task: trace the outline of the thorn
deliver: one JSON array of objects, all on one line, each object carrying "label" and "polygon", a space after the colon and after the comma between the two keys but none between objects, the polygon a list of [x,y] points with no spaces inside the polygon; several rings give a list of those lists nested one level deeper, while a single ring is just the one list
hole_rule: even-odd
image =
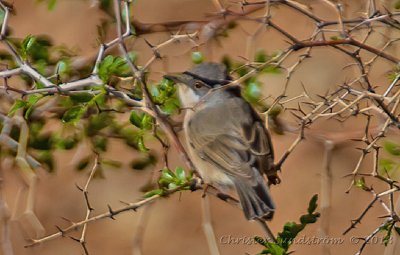
[{"label": "thorn", "polygon": [[302,109],[300,104],[298,101],[298,111],[300,111],[305,117],[306,115],[306,114]]},{"label": "thorn", "polygon": [[56,225],[55,226],[59,232],[60,232],[62,237],[65,237],[65,233],[63,229]]},{"label": "thorn", "polygon": [[286,40],[282,40],[285,42],[290,45],[291,45],[291,48],[295,51],[299,50],[301,47],[302,46],[298,44],[294,44],[293,42]]},{"label": "thorn", "polygon": [[72,224],[75,223],[73,221],[68,219],[69,218],[63,217],[60,218]]},{"label": "thorn", "polygon": [[316,96],[324,100],[324,101],[328,101],[326,97],[326,96],[321,95],[317,94]]},{"label": "thorn", "polygon": [[144,38],[145,43],[151,48],[154,48],[154,44],[153,46],[148,40]]},{"label": "thorn", "polygon": [[158,59],[161,59],[162,58],[159,51],[158,51],[157,47],[153,45],[146,39],[144,39],[144,40],[149,47],[150,47],[153,52],[154,56]]},{"label": "thorn", "polygon": [[82,188],[76,183],[75,185],[78,190],[82,192],[84,191],[83,188]]},{"label": "thorn", "polygon": [[302,117],[301,117],[296,114],[292,112],[290,112],[293,116],[300,120],[302,120]]},{"label": "thorn", "polygon": [[385,10],[387,14],[391,17],[392,16],[392,12],[385,6],[382,6]]},{"label": "thorn", "polygon": [[346,174],[341,177],[344,178],[349,177],[354,175],[351,173],[347,174]]},{"label": "thorn", "polygon": [[110,205],[107,205],[110,215],[109,217],[114,220],[116,219],[114,217],[115,213],[112,209]]},{"label": "thorn", "polygon": [[127,206],[131,205],[130,204],[130,203],[120,200],[119,201],[119,202]]},{"label": "thorn", "polygon": [[317,107],[316,106],[314,103],[310,102],[301,102],[299,103],[305,104],[312,107],[313,108]]},{"label": "thorn", "polygon": [[80,239],[74,238],[76,237],[69,236],[69,238],[70,238],[74,241],[81,243]]}]

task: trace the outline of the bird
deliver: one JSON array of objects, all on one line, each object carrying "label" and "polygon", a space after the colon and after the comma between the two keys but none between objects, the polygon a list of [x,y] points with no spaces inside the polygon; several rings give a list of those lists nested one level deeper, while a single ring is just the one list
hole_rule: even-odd
[{"label": "bird", "polygon": [[242,209],[247,220],[271,220],[276,208],[271,196],[265,176],[271,183],[276,184],[280,181],[274,166],[274,153],[270,135],[262,120],[255,110],[241,95],[240,85],[231,85],[232,80],[225,65],[218,63],[208,62],[195,65],[190,69],[178,75],[165,75],[164,78],[173,81],[178,87],[178,92],[182,108],[186,109],[183,124],[183,129],[188,155],[197,170],[206,184],[215,185],[224,189],[235,189],[238,195]]}]

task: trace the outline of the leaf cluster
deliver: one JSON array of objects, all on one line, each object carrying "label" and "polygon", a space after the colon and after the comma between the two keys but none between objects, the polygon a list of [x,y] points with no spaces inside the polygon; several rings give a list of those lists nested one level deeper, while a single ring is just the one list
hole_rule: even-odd
[{"label": "leaf cluster", "polygon": [[190,171],[187,175],[182,167],[177,167],[174,172],[167,168],[163,169],[160,177],[158,181],[159,187],[158,189],[152,190],[144,194],[144,197],[151,197],[155,195],[164,196],[168,195],[171,190],[177,190],[181,191],[186,190],[190,190],[190,185],[192,181],[193,175]]},{"label": "leaf cluster", "polygon": [[316,212],[318,196],[316,193],[311,199],[307,210],[307,214],[302,215],[300,218],[300,223],[293,222],[289,222],[284,225],[283,231],[278,234],[276,242],[271,242],[260,237],[255,238],[256,242],[257,242],[266,248],[259,254],[281,255],[285,255],[289,254],[288,250],[296,237],[307,225],[315,223],[320,216],[320,213]]}]

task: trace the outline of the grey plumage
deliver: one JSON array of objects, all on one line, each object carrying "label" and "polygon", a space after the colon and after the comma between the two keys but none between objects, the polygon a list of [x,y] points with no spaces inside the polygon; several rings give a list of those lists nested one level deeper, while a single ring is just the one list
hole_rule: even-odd
[{"label": "grey plumage", "polygon": [[204,63],[196,66],[178,77],[166,76],[179,84],[180,97],[184,107],[193,107],[185,112],[184,129],[189,155],[193,162],[205,181],[222,186],[234,187],[238,193],[243,210],[247,219],[254,219],[259,218],[268,219],[272,218],[275,207],[270,195],[269,189],[263,178],[264,173],[274,183],[277,179],[276,172],[273,166],[274,155],[269,134],[260,118],[248,102],[243,99],[238,88],[218,89],[209,93],[211,88],[216,88],[229,79],[224,65],[212,63]]}]

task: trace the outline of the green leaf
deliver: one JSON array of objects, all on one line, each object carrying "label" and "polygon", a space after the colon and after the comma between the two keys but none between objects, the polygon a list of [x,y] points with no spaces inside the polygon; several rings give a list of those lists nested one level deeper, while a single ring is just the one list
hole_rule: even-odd
[{"label": "green leaf", "polygon": [[156,195],[163,196],[164,194],[164,190],[162,189],[155,189],[157,190],[153,190],[145,193],[144,196],[145,198],[149,198],[152,197]]},{"label": "green leaf", "polygon": [[336,36],[332,36],[329,38],[333,41],[342,40],[343,38],[344,37],[340,36],[334,35]]},{"label": "green leaf", "polygon": [[282,73],[280,68],[274,65],[268,65],[262,69],[262,72],[268,74],[280,74]]},{"label": "green leaf", "polygon": [[[142,114],[140,115],[134,111],[132,111],[130,117],[130,123],[139,128],[143,130],[147,130],[151,129],[153,120],[150,116],[146,114]],[[136,146],[140,151],[145,152],[149,150],[145,147],[143,134],[134,137],[134,141],[136,145]]]},{"label": "green leaf", "polygon": [[90,116],[89,120],[85,129],[85,131],[88,136],[92,136],[96,135],[99,131],[107,127],[109,127],[113,125],[113,116],[108,112],[102,112],[99,114],[97,114]]},{"label": "green leaf", "polygon": [[383,240],[384,246],[387,246],[391,241],[391,236],[392,238],[391,232],[392,234],[391,230],[389,233],[389,230],[385,236],[384,236]]},{"label": "green leaf", "polygon": [[134,149],[138,149],[137,143],[136,142],[138,138],[141,134],[139,134],[139,132],[129,127],[121,128],[123,127],[118,127],[114,130],[122,136],[124,140],[127,145],[134,148]]},{"label": "green leaf", "polygon": [[70,69],[70,66],[68,61],[64,60],[60,60],[57,64],[56,66],[56,70],[57,74],[62,75],[64,75],[68,73]]},{"label": "green leaf", "polygon": [[142,118],[141,123],[142,129],[147,130],[151,130],[153,125],[153,117],[149,116],[151,115],[145,114],[144,114]]},{"label": "green leaf", "polygon": [[179,99],[176,92],[176,87],[172,81],[165,79],[163,79],[158,85],[154,86],[151,87],[151,92],[153,101],[159,106],[164,113],[169,114],[173,114],[177,112],[178,112],[180,105]]},{"label": "green leaf", "polygon": [[227,55],[224,55],[222,58],[221,62],[227,67],[228,71],[232,71],[233,67],[233,62],[231,58]]},{"label": "green leaf", "polygon": [[178,185],[175,183],[169,183],[168,185],[168,189],[174,189],[178,188]]},{"label": "green leaf", "polygon": [[32,105],[36,104],[39,100],[39,99],[43,97],[42,95],[30,95],[26,101],[28,102],[28,105]]},{"label": "green leaf", "polygon": [[33,53],[32,49],[36,43],[37,38],[31,35],[29,35],[25,37],[21,43],[21,56],[25,61],[29,55],[32,51]]},{"label": "green leaf", "polygon": [[4,10],[0,8],[0,20],[3,21],[4,21],[5,11]]},{"label": "green leaf", "polygon": [[166,179],[167,180],[173,181],[175,177],[175,174],[169,169],[163,169],[162,172],[161,177]]},{"label": "green leaf", "polygon": [[355,186],[364,190],[367,188],[365,181],[365,179],[366,178],[362,177],[358,179],[354,182],[354,186]]},{"label": "green leaf", "polygon": [[168,114],[172,114],[177,113],[180,107],[180,102],[178,98],[176,97],[174,98],[169,98],[165,100],[161,107],[162,111]]},{"label": "green leaf", "polygon": [[99,76],[104,83],[108,82],[110,75],[111,75],[109,70],[114,60],[114,57],[110,55],[107,55],[99,65],[98,72]]},{"label": "green leaf", "polygon": [[[34,63],[34,68],[41,74],[45,76],[46,76],[47,68],[48,64],[46,60],[40,59]],[[42,82],[37,81],[36,84],[37,84],[37,88],[43,88],[45,87]]]},{"label": "green leaf", "polygon": [[85,106],[75,106],[66,111],[62,117],[62,121],[66,123],[71,122],[76,122],[80,120],[83,115],[86,111],[87,110]]},{"label": "green leaf", "polygon": [[28,52],[32,47],[36,41],[36,37],[32,36],[33,35],[28,35],[22,42],[22,49],[26,52]]},{"label": "green leaf", "polygon": [[317,221],[319,214],[316,215],[310,214],[306,215],[302,215],[300,218],[300,222],[305,225],[308,224],[315,223]]},{"label": "green leaf", "polygon": [[54,172],[55,166],[55,164],[53,156],[51,152],[52,151],[42,151],[38,156],[38,160],[43,164],[44,164],[49,172]]},{"label": "green leaf", "polygon": [[70,95],[71,100],[77,103],[86,103],[90,101],[94,98],[94,95],[92,93],[86,92],[77,92],[79,93],[74,93]]},{"label": "green leaf", "polygon": [[137,60],[138,54],[136,52],[132,51],[128,53],[128,56],[131,61],[131,62],[135,62]]},{"label": "green leaf", "polygon": [[309,203],[308,209],[308,213],[300,217],[301,223],[291,222],[287,222],[284,226],[282,232],[278,233],[277,240],[276,244],[268,241],[269,240],[264,240],[260,238],[255,239],[258,243],[266,247],[260,254],[275,254],[279,255],[284,254],[288,254],[287,252],[289,248],[293,241],[301,231],[305,228],[307,224],[315,223],[320,214],[315,212],[317,206],[317,202],[318,196],[314,195],[311,199]]},{"label": "green leaf", "polygon": [[256,236],[255,235],[254,240],[261,245],[266,246],[267,244],[267,243],[262,237]]},{"label": "green leaf", "polygon": [[150,149],[146,148],[146,147],[144,143],[144,137],[142,136],[140,136],[137,141],[138,149],[142,152],[146,152]]},{"label": "green leaf", "polygon": [[157,159],[154,155],[150,154],[148,154],[145,158],[137,159],[133,160],[130,165],[131,165],[132,168],[136,170],[142,170],[146,168],[151,165],[153,165],[156,163]]},{"label": "green leaf", "polygon": [[27,100],[28,104],[29,105],[33,105],[37,103],[43,96],[41,95],[30,95]]},{"label": "green leaf", "polygon": [[106,165],[114,168],[121,168],[123,165],[123,163],[119,161],[108,159],[102,159],[101,162],[102,165]]},{"label": "green leaf", "polygon": [[130,71],[130,69],[125,60],[120,57],[114,57],[110,55],[107,55],[99,65],[98,70],[99,77],[101,78],[104,83],[107,83],[112,75],[122,76],[126,76]]},{"label": "green leaf", "polygon": [[192,53],[192,62],[196,64],[199,64],[203,62],[204,60],[203,54],[201,52],[197,51],[193,52]]},{"label": "green leaf", "polygon": [[380,175],[384,175],[391,172],[397,168],[398,164],[398,163],[390,159],[381,158],[383,159],[379,159],[379,169]]},{"label": "green leaf", "polygon": [[141,129],[142,129],[142,119],[143,115],[139,115],[136,111],[132,111],[130,115],[130,116],[129,120],[131,124]]},{"label": "green leaf", "polygon": [[53,9],[54,11],[57,1],[57,0],[48,0],[48,10],[52,11]]},{"label": "green leaf", "polygon": [[107,67],[111,66],[114,60],[114,57],[111,55],[109,55],[105,57],[101,64],[105,67]]},{"label": "green leaf", "polygon": [[20,100],[16,100],[13,105],[10,109],[8,115],[11,116],[18,110],[22,108],[27,108],[27,110],[25,113],[24,117],[27,119],[30,115],[33,110],[33,108],[38,101],[44,97],[41,95],[29,95],[26,101]]},{"label": "green leaf", "polygon": [[271,117],[275,117],[274,118],[278,116],[278,115],[282,113],[283,109],[281,106],[276,105],[270,110],[268,107],[269,113],[267,114]]},{"label": "green leaf", "polygon": [[400,227],[394,227],[394,228],[398,235],[400,235]]},{"label": "green leaf", "polygon": [[14,113],[20,109],[25,107],[26,105],[27,107],[27,102],[26,102],[22,100],[16,100],[10,109],[8,113],[8,116],[12,116]]},{"label": "green leaf", "polygon": [[394,4],[394,8],[396,9],[400,9],[400,0],[397,0]]},{"label": "green leaf", "polygon": [[169,91],[173,93],[175,91],[174,82],[168,79],[163,78],[161,81],[160,85],[160,89],[164,90],[162,91],[167,91],[167,92]]},{"label": "green leaf", "polygon": [[186,177],[184,169],[181,167],[177,167],[175,171],[176,177],[181,180],[184,181],[186,180]]},{"label": "green leaf", "polygon": [[159,97],[161,93],[159,90],[160,89],[156,86],[152,86],[154,87],[151,87],[151,95],[155,98]]},{"label": "green leaf", "polygon": [[400,154],[400,145],[390,141],[386,141],[384,144],[384,149],[392,155],[397,156],[399,156]]},{"label": "green leaf", "polygon": [[65,150],[69,150],[72,149],[78,144],[79,140],[77,137],[73,136],[71,137],[69,137],[58,139],[57,144],[57,148]]},{"label": "green leaf", "polygon": [[258,62],[265,63],[268,59],[269,58],[263,49],[259,49],[259,51],[258,49],[255,55],[255,62]]},{"label": "green leaf", "polygon": [[[282,232],[286,238],[295,238],[297,235],[299,233],[304,229],[305,225],[304,223],[300,224],[293,222],[289,222],[284,225],[284,231]],[[279,234],[280,237],[283,235]]]},{"label": "green leaf", "polygon": [[25,117],[27,120],[33,110],[34,107],[37,102],[42,98],[44,97],[41,95],[30,95],[27,100],[27,107],[28,107],[26,112],[25,113]]},{"label": "green leaf", "polygon": [[41,150],[50,150],[52,149],[53,141],[52,136],[49,134],[43,134],[41,135],[33,135],[29,136],[29,146],[34,149]]},{"label": "green leaf", "polygon": [[257,103],[259,100],[261,96],[261,87],[260,89],[261,83],[254,78],[255,79],[251,79],[246,83],[244,91],[244,95],[245,99],[251,103]]},{"label": "green leaf", "polygon": [[80,160],[77,165],[76,168],[78,171],[82,171],[83,170],[89,165],[91,158],[89,155],[88,157],[86,157]]},{"label": "green leaf", "polygon": [[307,210],[309,214],[313,214],[315,211],[317,207],[318,194],[315,194],[311,199],[309,203],[309,205],[308,210]]},{"label": "green leaf", "polygon": [[378,230],[385,232],[387,232],[386,233],[383,239],[383,243],[386,247],[388,245],[391,240],[392,235],[392,231],[395,224],[395,222],[389,222],[387,223]]},{"label": "green leaf", "polygon": [[107,137],[99,136],[94,136],[92,139],[92,143],[95,150],[98,151],[105,152],[107,149],[108,140]]}]

